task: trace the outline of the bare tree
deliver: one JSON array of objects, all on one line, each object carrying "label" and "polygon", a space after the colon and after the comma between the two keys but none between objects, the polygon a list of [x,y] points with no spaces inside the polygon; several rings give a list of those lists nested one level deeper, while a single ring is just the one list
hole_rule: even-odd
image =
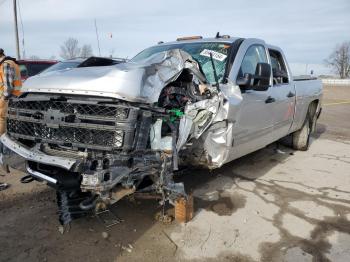
[{"label": "bare tree", "polygon": [[88,45],[86,44],[82,46],[80,54],[81,57],[86,58],[93,56],[93,53],[91,45]]},{"label": "bare tree", "polygon": [[60,56],[65,59],[69,59],[77,57],[80,55],[80,51],[81,49],[78,45],[78,40],[74,38],[68,38],[61,47],[61,49]]},{"label": "bare tree", "polygon": [[350,76],[350,42],[345,42],[341,44],[336,46],[336,47],[329,57],[326,61],[326,62],[342,79],[347,78]]}]

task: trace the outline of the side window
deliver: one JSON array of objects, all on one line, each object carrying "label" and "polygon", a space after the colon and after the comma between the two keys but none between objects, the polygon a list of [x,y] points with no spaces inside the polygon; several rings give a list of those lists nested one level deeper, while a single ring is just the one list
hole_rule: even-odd
[{"label": "side window", "polygon": [[243,59],[239,72],[239,77],[243,77],[245,73],[248,73],[254,75],[255,73],[256,67],[258,63],[266,63],[268,62],[264,46],[260,45],[253,45],[248,48],[248,49]]},{"label": "side window", "polygon": [[279,51],[269,49],[269,52],[271,60],[272,69],[273,77],[273,81],[274,85],[283,84],[289,83],[288,73],[286,67],[283,57]]}]

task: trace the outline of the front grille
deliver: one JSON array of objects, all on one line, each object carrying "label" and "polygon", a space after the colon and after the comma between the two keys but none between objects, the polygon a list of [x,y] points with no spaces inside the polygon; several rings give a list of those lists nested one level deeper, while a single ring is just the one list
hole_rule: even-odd
[{"label": "front grille", "polygon": [[128,110],[127,108],[115,106],[111,106],[91,104],[68,103],[67,101],[29,101],[31,102],[18,100],[11,102],[11,107],[14,108],[41,111],[54,110],[58,110],[63,113],[72,114],[91,115],[107,117],[114,117],[120,120],[127,118]]},{"label": "front grille", "polygon": [[127,150],[131,149],[133,142],[138,110],[139,109],[121,104],[90,104],[83,101],[71,100],[31,101],[27,101],[18,99],[10,102],[8,111],[7,132],[11,137],[66,146],[104,150]]}]

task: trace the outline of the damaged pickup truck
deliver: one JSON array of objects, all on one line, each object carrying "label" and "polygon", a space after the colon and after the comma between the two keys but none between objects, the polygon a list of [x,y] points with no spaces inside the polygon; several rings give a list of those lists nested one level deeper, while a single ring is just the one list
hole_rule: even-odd
[{"label": "damaged pickup truck", "polygon": [[240,157],[262,148],[271,143],[287,136],[291,138],[291,145],[298,150],[308,150],[310,135],[315,129],[316,121],[321,111],[322,86],[320,81],[315,79],[294,79],[281,49],[258,39],[245,39],[217,35],[217,37],[205,39],[198,37],[183,38],[171,43],[162,43],[144,50],[128,62],[104,67],[77,68],[31,78],[25,82],[22,96],[9,101],[7,128],[7,133],[1,137],[3,163],[10,163],[14,157],[20,157],[25,163],[27,175],[21,182],[43,181],[56,188],[60,223],[66,224],[101,205],[111,205],[131,193],[159,195],[162,205],[168,201],[173,204],[179,198],[187,197],[183,184],[174,182],[173,177],[181,167],[198,166],[213,169]]}]

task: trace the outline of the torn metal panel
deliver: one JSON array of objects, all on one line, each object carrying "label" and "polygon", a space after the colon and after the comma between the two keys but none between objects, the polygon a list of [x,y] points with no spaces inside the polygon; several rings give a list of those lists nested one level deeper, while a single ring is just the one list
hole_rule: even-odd
[{"label": "torn metal panel", "polygon": [[215,94],[212,98],[200,101],[192,104],[188,104],[185,108],[185,113],[184,117],[180,121],[179,133],[179,138],[177,144],[177,150],[179,151],[189,139],[193,138],[198,139],[214,121],[215,118],[219,120],[221,116],[217,118],[218,113],[224,114],[220,111],[225,111],[225,108],[221,108],[225,97],[221,94]]},{"label": "torn metal panel", "polygon": [[6,134],[5,134],[1,136],[0,140],[1,142],[4,146],[17,154],[27,160],[35,161],[41,163],[49,163],[53,166],[64,168],[68,170],[75,164],[76,164],[76,159],[73,159],[47,155],[38,150],[29,149],[25,145],[21,145],[18,141],[13,140]]},{"label": "torn metal panel", "polygon": [[191,104],[188,104],[185,108],[185,113],[184,117],[180,121],[180,133],[178,142],[177,146],[177,150],[180,150],[186,141],[192,137],[198,139],[201,135],[212,122],[213,120],[213,116],[215,116],[218,110],[219,104],[220,104],[218,96],[214,96],[212,99],[208,99]]},{"label": "torn metal panel", "polygon": [[180,151],[186,143],[192,138],[199,139],[200,142],[192,144],[193,149],[192,152],[198,151],[200,156],[199,158],[195,157],[193,158],[197,159],[197,163],[203,165],[203,156],[206,160],[204,161],[209,168],[216,168],[222,166],[227,160],[234,142],[232,131],[235,121],[231,116],[235,116],[237,112],[242,99],[241,93],[238,87],[229,82],[226,84],[220,84],[220,92],[212,98],[192,104],[188,104],[185,109],[185,116],[181,119],[179,128],[180,134],[177,143],[177,150]]},{"label": "torn metal panel", "polygon": [[216,119],[219,121],[226,119],[227,119],[231,122],[234,122],[241,107],[240,105],[241,105],[243,99],[242,94],[240,88],[229,80],[226,84],[221,84],[220,87],[221,94],[224,96],[225,103],[223,103],[223,107],[219,113],[217,114]]},{"label": "torn metal panel", "polygon": [[209,157],[210,168],[216,168],[220,167],[224,164],[228,157],[230,150],[232,147],[233,134],[232,132],[233,124],[228,122],[227,126],[212,130],[210,130],[205,134],[204,143],[204,147]]}]

